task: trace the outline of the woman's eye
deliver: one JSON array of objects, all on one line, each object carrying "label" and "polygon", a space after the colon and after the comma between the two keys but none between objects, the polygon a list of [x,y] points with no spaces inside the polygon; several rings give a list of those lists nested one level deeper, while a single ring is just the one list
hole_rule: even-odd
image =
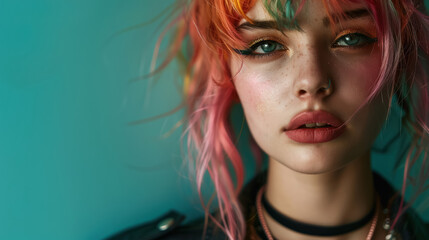
[{"label": "woman's eye", "polygon": [[377,41],[377,38],[371,38],[365,35],[358,33],[351,33],[341,36],[340,38],[336,39],[334,43],[333,42],[333,47],[357,47],[366,45]]},{"label": "woman's eye", "polygon": [[257,55],[263,56],[267,56],[278,51],[284,50],[285,48],[284,46],[277,42],[272,40],[264,40],[256,43],[249,47],[248,49],[244,50],[234,50],[238,53],[242,55],[255,56],[259,56]]},{"label": "woman's eye", "polygon": [[253,51],[252,53],[255,54],[267,54],[271,53],[275,51],[284,49],[284,47],[280,44],[274,41],[268,40],[264,41],[262,41],[257,43],[250,47]]}]

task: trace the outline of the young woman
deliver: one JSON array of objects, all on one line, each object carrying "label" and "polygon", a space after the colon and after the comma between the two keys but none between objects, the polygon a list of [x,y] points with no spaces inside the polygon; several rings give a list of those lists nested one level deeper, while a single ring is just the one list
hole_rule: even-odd
[{"label": "young woman", "polygon": [[[189,59],[184,85],[188,112],[187,133],[189,138],[190,154],[195,153],[193,157],[196,181],[200,192],[205,174],[209,175],[215,188],[216,212],[208,215],[204,224],[173,228],[164,234],[159,229],[157,237],[164,235],[168,239],[215,239],[429,239],[428,228],[384,179],[371,171],[370,149],[387,117],[391,104],[398,104],[403,112],[402,124],[411,139],[408,153],[402,160],[405,166],[403,194],[412,166],[422,169],[414,177],[423,190],[429,173],[429,167],[427,158],[429,103],[427,70],[429,47],[429,18],[424,15],[423,1],[414,0],[193,0],[184,7],[183,14],[177,20],[178,36],[171,52],[176,53],[187,43]],[[243,187],[244,171],[242,159],[235,145],[238,135],[230,125],[231,107],[237,103],[241,104],[254,142],[253,151],[266,153],[268,160],[268,169]],[[163,225],[155,221],[151,226],[145,225],[144,235]],[[187,35],[190,41],[183,41]]]}]

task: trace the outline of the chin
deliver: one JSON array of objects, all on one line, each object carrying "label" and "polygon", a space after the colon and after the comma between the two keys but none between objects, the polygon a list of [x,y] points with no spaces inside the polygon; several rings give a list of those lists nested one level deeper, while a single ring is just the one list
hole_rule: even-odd
[{"label": "chin", "polygon": [[329,151],[326,149],[311,149],[305,148],[301,151],[297,151],[294,153],[289,152],[289,153],[285,155],[288,158],[278,158],[272,157],[273,160],[278,162],[282,165],[295,172],[306,174],[323,174],[333,172],[342,168],[349,164],[353,158],[350,154],[339,152],[338,149]]},{"label": "chin", "polygon": [[339,169],[345,165],[347,165],[346,164],[339,166],[328,161],[320,161],[322,160],[315,161],[313,160],[309,161],[305,161],[305,160],[302,162],[289,164],[287,163],[279,162],[291,170],[298,173],[315,175],[318,174],[323,174],[332,172]]}]

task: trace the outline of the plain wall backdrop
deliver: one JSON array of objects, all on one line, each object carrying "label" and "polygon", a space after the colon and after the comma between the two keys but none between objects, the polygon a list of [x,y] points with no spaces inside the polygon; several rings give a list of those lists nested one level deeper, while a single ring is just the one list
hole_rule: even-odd
[{"label": "plain wall backdrop", "polygon": [[[149,24],[141,25],[155,17],[171,4],[173,0],[152,1],[146,0],[130,0],[56,1],[52,0],[24,1],[1,0],[0,6],[0,239],[88,240],[102,239],[123,229],[150,220],[172,209],[185,213],[192,219],[202,214],[197,195],[191,187],[192,183],[186,176],[186,170],[182,163],[183,153],[180,146],[181,128],[171,131],[183,115],[183,110],[157,120],[135,125],[129,123],[170,111],[180,103],[180,77],[175,63],[156,78],[135,81],[148,73],[155,43],[161,31],[161,17]],[[401,168],[395,176],[390,173],[393,165],[390,155],[382,153],[384,144],[397,137],[397,121],[391,120],[377,141],[374,153],[374,166],[399,187],[401,180]],[[395,140],[393,150],[402,145],[401,140]],[[429,210],[422,216],[429,221]],[[161,50],[167,46],[168,42],[163,43]],[[428,200],[428,193],[421,197]]]}]

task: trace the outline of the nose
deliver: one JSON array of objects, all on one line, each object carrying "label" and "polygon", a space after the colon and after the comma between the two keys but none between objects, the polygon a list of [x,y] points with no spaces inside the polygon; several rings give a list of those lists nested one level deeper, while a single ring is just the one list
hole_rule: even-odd
[{"label": "nose", "polygon": [[294,90],[295,96],[301,99],[314,98],[318,98],[322,99],[332,94],[334,85],[332,78],[330,77],[329,62],[329,53],[324,53],[321,51],[319,51],[315,48],[308,47],[308,48],[300,52],[297,56],[295,60],[296,65],[294,66],[299,66],[297,70],[297,74],[295,78],[294,85]]}]

